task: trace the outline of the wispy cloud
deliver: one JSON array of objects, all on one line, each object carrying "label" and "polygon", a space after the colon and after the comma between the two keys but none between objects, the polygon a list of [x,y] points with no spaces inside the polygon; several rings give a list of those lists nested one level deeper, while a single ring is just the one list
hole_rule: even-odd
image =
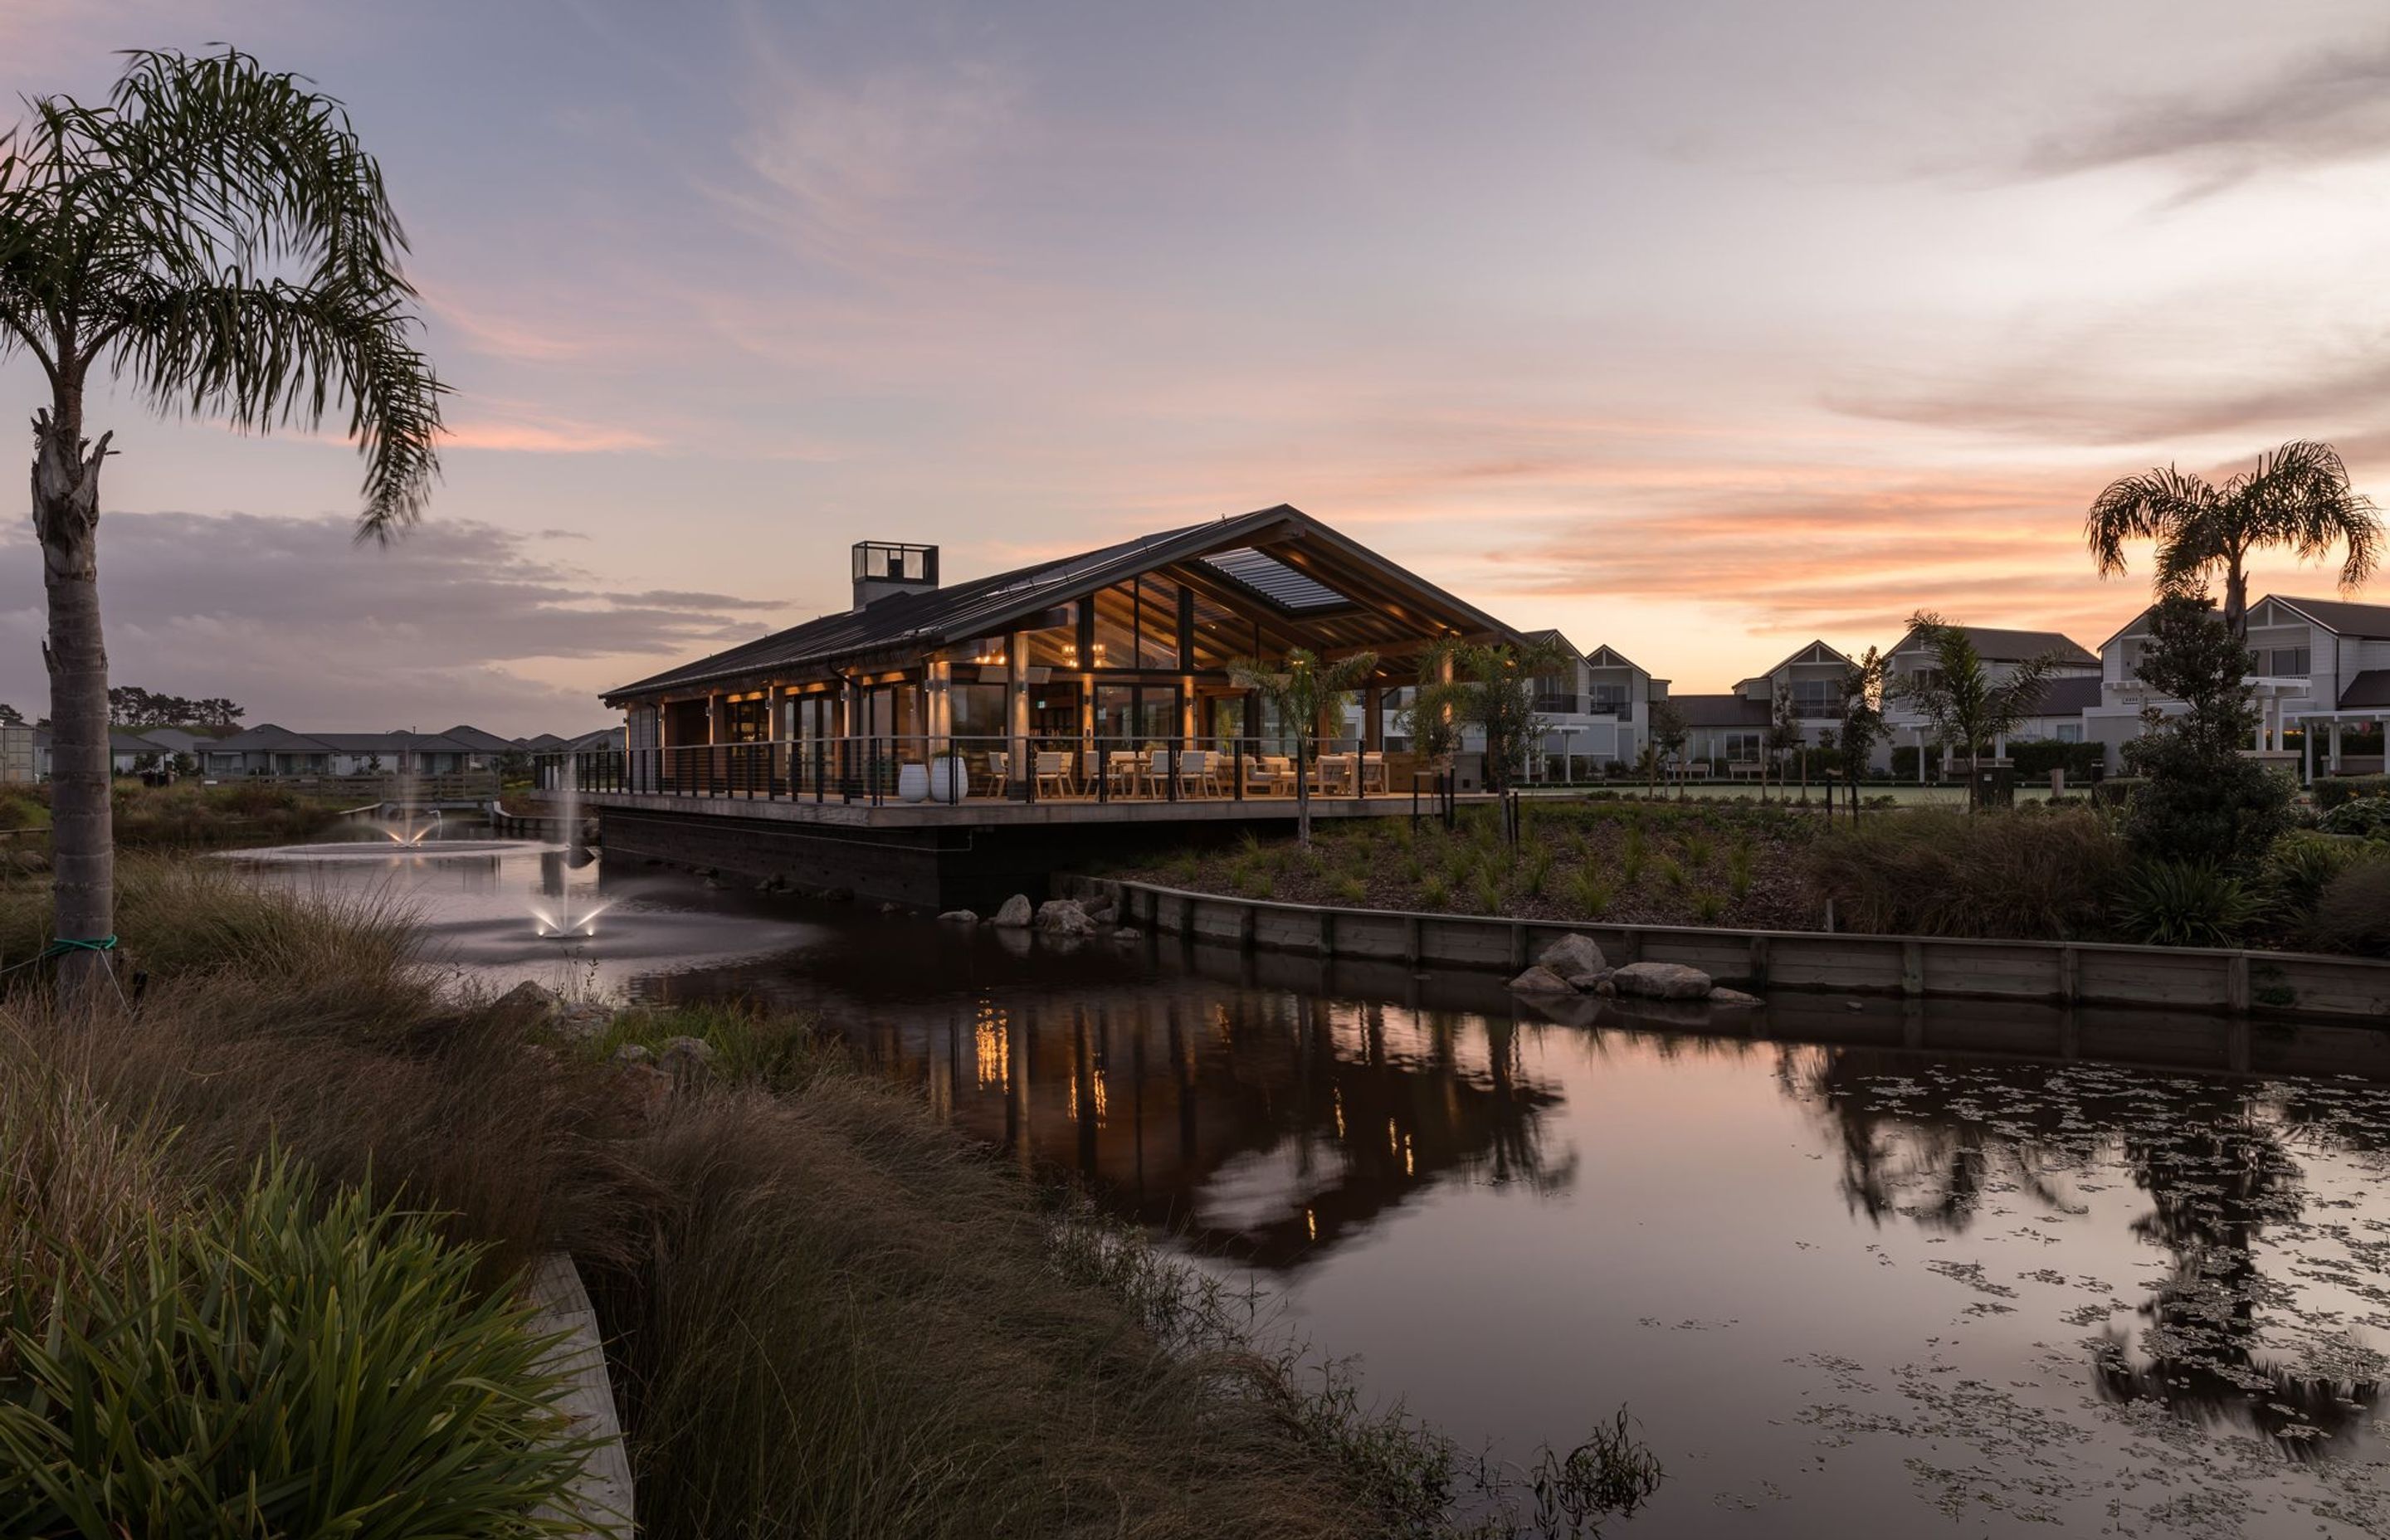
[{"label": "wispy cloud", "polygon": [[2191,90],[2145,99],[2091,126],[2045,136],[2027,148],[2018,168],[2030,177],[2058,176],[2114,166],[2156,162],[2179,167],[2192,179],[2186,197],[2217,190],[2267,170],[2372,159],[2390,152],[2390,37],[2314,51],[2247,85]]},{"label": "wispy cloud", "polygon": [[643,430],[576,419],[518,406],[482,403],[468,406],[447,424],[444,446],[460,449],[556,455],[609,454],[651,451],[660,447],[663,441]]}]

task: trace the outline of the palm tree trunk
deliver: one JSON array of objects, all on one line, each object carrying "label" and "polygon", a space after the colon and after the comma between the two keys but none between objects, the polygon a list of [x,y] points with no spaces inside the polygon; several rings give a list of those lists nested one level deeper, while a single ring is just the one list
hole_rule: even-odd
[{"label": "palm tree trunk", "polygon": [[2246,641],[2247,578],[2242,567],[2242,553],[2236,550],[2229,555],[2223,619],[2235,639]]},{"label": "palm tree trunk", "polygon": [[[54,410],[36,415],[32,518],[43,551],[49,625],[45,655],[51,680],[52,776],[55,935],[60,940],[95,942],[113,936],[112,819],[107,664],[95,570],[98,474],[109,435],[90,446],[83,441],[80,385],[62,382],[54,391]],[[76,948],[58,958],[61,996],[88,1003],[106,976],[109,960],[97,951]]]},{"label": "palm tree trunk", "polygon": [[1310,815],[1308,802],[1308,774],[1305,751],[1308,740],[1298,736],[1295,746],[1295,764],[1296,797],[1298,807],[1298,845],[1307,850],[1310,845]]}]

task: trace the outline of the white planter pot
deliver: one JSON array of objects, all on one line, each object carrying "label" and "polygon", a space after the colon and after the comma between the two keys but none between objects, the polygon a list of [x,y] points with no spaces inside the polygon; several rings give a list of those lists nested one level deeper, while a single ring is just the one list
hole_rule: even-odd
[{"label": "white planter pot", "polygon": [[928,773],[928,795],[931,800],[943,803],[958,802],[968,789],[968,772],[964,760],[958,754],[937,757],[930,763]]},{"label": "white planter pot", "polygon": [[908,802],[921,802],[928,799],[930,787],[928,766],[918,763],[906,763],[898,767],[897,792],[900,800]]}]

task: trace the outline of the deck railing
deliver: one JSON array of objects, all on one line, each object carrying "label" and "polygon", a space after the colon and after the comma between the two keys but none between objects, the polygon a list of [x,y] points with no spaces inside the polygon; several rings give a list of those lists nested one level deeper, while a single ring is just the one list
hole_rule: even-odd
[{"label": "deck railing", "polygon": [[1419,776],[1416,755],[1371,749],[1356,738],[1325,738],[1307,745],[1242,737],[1163,739],[1144,736],[1077,738],[887,735],[631,749],[534,756],[536,784],[543,790],[766,801],[962,805],[973,802],[1131,802],[1315,797],[1370,798],[1410,793]]}]

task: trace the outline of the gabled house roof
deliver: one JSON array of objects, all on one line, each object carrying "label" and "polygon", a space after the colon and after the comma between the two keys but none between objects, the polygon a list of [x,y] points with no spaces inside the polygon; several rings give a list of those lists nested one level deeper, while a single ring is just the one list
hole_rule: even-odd
[{"label": "gabled house roof", "polygon": [[1845,667],[1853,666],[1853,660],[1820,638],[1804,646],[1765,671],[1736,682],[1735,688],[1738,693],[1759,680],[1772,680],[1774,675],[1789,667],[1804,664],[1839,664]]},{"label": "gabled house roof", "polygon": [[[1963,635],[1985,661],[2016,662],[2048,654],[2062,663],[2097,666],[2098,656],[2060,632],[1955,624],[1947,627]],[[1900,653],[1921,642],[1921,628],[1911,627],[1891,651]]]},{"label": "gabled house roof", "polygon": [[2340,636],[2390,640],[2390,606],[2333,599],[2314,599],[2268,594],[2251,606],[2251,613],[2268,602],[2287,608]]},{"label": "gabled house roof", "polygon": [[1200,568],[1204,581],[1265,612],[1308,622],[1373,613],[1334,584],[1370,588],[1425,636],[1466,633],[1514,641],[1519,634],[1287,504],[1247,514],[1171,530],[951,586],[890,595],[859,610],[833,613],[610,690],[607,702],[780,672],[824,670],[877,652],[903,649],[919,652],[1047,623],[1049,610],[1165,564]]},{"label": "gabled house roof", "polygon": [[444,731],[440,736],[476,752],[492,753],[508,751],[520,747],[520,740],[505,738],[469,725],[459,725]]},{"label": "gabled house roof", "polygon": [[1601,644],[1586,655],[1587,665],[1594,667],[1622,667],[1631,669],[1640,669],[1638,665],[1607,644]]}]

